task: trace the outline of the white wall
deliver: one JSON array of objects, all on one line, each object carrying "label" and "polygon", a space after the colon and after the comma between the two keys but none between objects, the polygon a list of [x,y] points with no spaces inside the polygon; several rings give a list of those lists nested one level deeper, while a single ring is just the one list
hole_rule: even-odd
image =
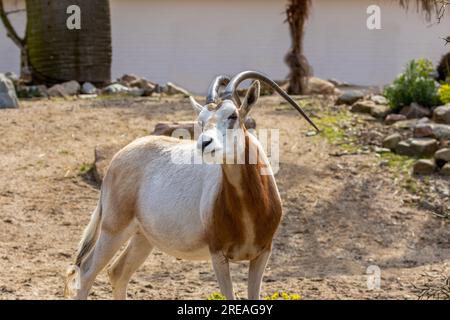
[{"label": "white wall", "polygon": [[283,22],[284,1],[276,0],[183,0],[154,0],[150,1],[136,0],[125,1],[119,0],[112,0],[113,50],[113,76],[119,76],[126,72],[140,74],[158,82],[172,81],[198,92],[205,92],[212,78],[219,73],[232,74],[248,69],[262,70],[276,78],[284,78],[288,72],[283,62],[283,57],[288,48],[288,38],[287,27]]},{"label": "white wall", "polygon": [[[113,48],[112,77],[118,77],[124,73],[136,73],[158,82],[172,81],[202,94],[214,76],[219,73],[233,74],[246,69],[255,69],[263,71],[276,79],[284,78],[289,73],[282,59],[290,46],[287,25],[283,23],[286,0],[111,0]],[[314,0],[312,13],[307,29],[305,45],[305,51],[316,75],[325,78],[334,78],[352,83],[368,85],[380,85],[390,82],[400,72],[407,60],[424,56],[437,62],[442,54],[450,51],[450,46],[445,47],[440,37],[450,35],[450,15],[439,25],[430,26],[413,8],[407,13],[398,7],[394,0]],[[6,35],[0,23],[0,72],[11,70],[18,72],[19,64],[19,52]],[[366,28],[366,8],[372,4],[379,4],[382,9],[382,30],[371,31]],[[13,15],[13,22],[23,25],[24,15]],[[21,7],[22,0],[7,0],[6,2]]]},{"label": "white wall", "polygon": [[[450,46],[444,46],[444,41],[440,38],[450,35],[450,14],[438,25],[429,26],[434,22],[426,22],[423,16],[417,13],[415,5],[407,12],[400,8],[396,1],[386,0],[313,0],[313,10],[306,34],[305,47],[306,54],[317,76],[327,78],[335,78],[352,83],[368,85],[379,85],[389,83],[401,71],[408,60],[423,57],[431,59],[437,64],[442,55],[450,51]],[[382,30],[368,30],[366,26],[367,15],[366,10],[371,3],[381,6]]]},{"label": "white wall", "polygon": [[[19,74],[20,64],[20,51],[14,43],[6,35],[6,31],[2,23],[0,21],[0,72],[12,71]],[[9,15],[10,20],[13,25],[21,38],[24,34],[24,32],[26,17],[26,12],[22,12]],[[24,0],[5,0],[4,3],[6,11],[16,10],[25,8]]]}]

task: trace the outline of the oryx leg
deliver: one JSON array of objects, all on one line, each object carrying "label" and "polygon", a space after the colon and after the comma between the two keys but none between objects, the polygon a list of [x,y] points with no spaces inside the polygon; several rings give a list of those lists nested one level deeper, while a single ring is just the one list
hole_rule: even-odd
[{"label": "oryx leg", "polygon": [[260,292],[263,275],[265,269],[271,253],[270,249],[263,252],[255,259],[250,261],[248,280],[248,300],[260,300]]},{"label": "oryx leg", "polygon": [[230,272],[228,259],[220,252],[216,253],[211,253],[212,263],[220,289],[222,295],[223,295],[229,300],[234,300],[235,298]]},{"label": "oryx leg", "polygon": [[135,230],[131,226],[127,226],[125,229],[113,232],[105,228],[102,228],[98,239],[93,250],[86,259],[80,266],[80,287],[77,292],[76,299],[86,299],[97,275],[101,271],[102,271],[115,254]]},{"label": "oryx leg", "polygon": [[127,287],[131,277],[134,273],[144,262],[153,249],[153,245],[148,240],[142,232],[138,231],[131,239],[123,253],[117,258],[108,270],[108,274],[113,288],[113,298],[117,300],[125,300],[126,298]]}]

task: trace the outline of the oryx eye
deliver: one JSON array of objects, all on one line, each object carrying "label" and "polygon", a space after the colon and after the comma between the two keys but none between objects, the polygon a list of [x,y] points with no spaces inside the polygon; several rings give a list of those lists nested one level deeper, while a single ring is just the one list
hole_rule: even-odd
[{"label": "oryx eye", "polygon": [[237,120],[237,118],[238,118],[236,113],[234,113],[228,117],[228,120]]}]

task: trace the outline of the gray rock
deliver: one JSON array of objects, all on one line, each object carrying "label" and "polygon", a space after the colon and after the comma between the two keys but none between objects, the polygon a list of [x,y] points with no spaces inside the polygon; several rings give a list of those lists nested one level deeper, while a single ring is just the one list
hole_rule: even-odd
[{"label": "gray rock", "polygon": [[379,95],[374,95],[370,97],[370,100],[374,102],[379,105],[386,105],[388,104],[388,100],[383,96]]},{"label": "gray rock", "polygon": [[429,117],[431,115],[431,111],[429,109],[422,106],[416,103],[412,103],[411,105],[403,107],[399,113],[404,115],[408,118],[406,119],[417,119],[425,117]]},{"label": "gray rock", "polygon": [[101,185],[103,179],[106,173],[108,167],[113,157],[123,146],[123,144],[112,143],[107,145],[100,145],[96,146],[94,152],[95,158],[93,166],[93,175],[96,182]]},{"label": "gray rock", "polygon": [[63,86],[59,84],[56,84],[48,89],[47,92],[48,96],[51,97],[67,97],[68,95]]},{"label": "gray rock", "polygon": [[446,163],[450,162],[450,148],[444,148],[439,150],[435,153],[434,157],[439,167],[441,167]]},{"label": "gray rock", "polygon": [[181,94],[185,96],[185,97],[189,97],[191,94],[185,89],[170,82],[169,81],[166,85],[167,91],[166,93],[170,95],[173,94]]},{"label": "gray rock", "polygon": [[401,141],[396,145],[395,152],[400,155],[410,156],[414,156],[415,154],[414,150],[411,147],[410,143],[407,141]]},{"label": "gray rock", "polygon": [[362,101],[358,101],[353,104],[351,108],[351,112],[363,113],[370,114],[372,110],[373,107],[375,107],[375,103],[372,101],[368,100],[364,100]]},{"label": "gray rock", "polygon": [[334,94],[335,90],[336,89],[334,84],[328,81],[315,77],[310,77],[308,80],[307,93],[310,94],[318,94],[327,95]]},{"label": "gray rock", "polygon": [[402,140],[402,136],[398,133],[394,133],[386,137],[383,141],[383,143],[382,143],[384,148],[387,148],[391,150],[395,150],[397,146],[398,143]]},{"label": "gray rock", "polygon": [[130,84],[131,83],[140,80],[140,79],[137,75],[131,74],[124,74],[119,80],[120,83],[125,86],[129,86]]},{"label": "gray rock", "polygon": [[19,105],[19,101],[18,101],[14,85],[12,81],[7,77],[3,74],[0,74],[0,109],[3,108],[17,108]]},{"label": "gray rock", "polygon": [[437,122],[435,123],[450,124],[450,104],[446,104],[448,105],[438,107],[434,110],[433,115],[433,121]]},{"label": "gray rock", "polygon": [[393,124],[392,127],[399,129],[412,129],[417,125],[418,121],[417,119],[411,119],[407,120],[399,121]]},{"label": "gray rock", "polygon": [[417,124],[414,129],[415,130],[427,132],[429,132],[430,128],[433,134],[432,136],[440,140],[450,140],[450,125],[440,124],[428,123],[430,124]]},{"label": "gray rock", "polygon": [[436,171],[436,167],[435,163],[432,160],[422,159],[416,162],[413,167],[413,173],[417,175],[426,175],[434,173]]},{"label": "gray rock", "polygon": [[364,98],[364,92],[363,92],[359,90],[347,90],[341,95],[339,97],[336,102],[337,105],[342,104],[351,105],[355,103],[357,101]]},{"label": "gray rock", "polygon": [[71,96],[79,93],[81,88],[80,84],[77,81],[73,80],[71,81],[65,82],[60,85],[63,87],[66,94]]},{"label": "gray rock", "polygon": [[379,119],[383,119],[391,112],[391,108],[390,107],[386,105],[377,104],[373,106],[370,112],[370,114],[374,117]]},{"label": "gray rock", "polygon": [[447,163],[441,168],[440,173],[441,175],[446,176],[450,176],[450,163]]},{"label": "gray rock", "polygon": [[424,118],[420,118],[417,122],[419,124],[424,124],[431,123],[432,121],[431,119],[427,117],[422,117]]},{"label": "gray rock", "polygon": [[414,139],[409,139],[405,141],[398,143],[395,150],[397,154],[416,157],[423,157],[432,156],[436,152],[438,148],[438,144],[437,140],[429,138],[412,138]]},{"label": "gray rock", "polygon": [[97,93],[97,89],[93,84],[89,82],[84,82],[81,88],[81,93],[84,94],[92,95]]},{"label": "gray rock", "polygon": [[145,79],[140,79],[130,83],[131,88],[132,87],[135,87],[141,89],[145,90],[144,91],[143,95],[146,96],[151,96],[156,90],[157,84],[154,83]]},{"label": "gray rock", "polygon": [[125,94],[129,92],[130,90],[129,88],[123,85],[118,83],[115,83],[108,86],[103,89],[103,92],[107,94]]},{"label": "gray rock", "polygon": [[399,114],[390,114],[385,117],[385,122],[387,125],[391,125],[397,122],[406,120],[407,119],[406,116]]},{"label": "gray rock", "polygon": [[415,150],[417,156],[432,156],[438,149],[439,144],[437,140],[430,138],[414,138],[409,140],[412,148]]}]

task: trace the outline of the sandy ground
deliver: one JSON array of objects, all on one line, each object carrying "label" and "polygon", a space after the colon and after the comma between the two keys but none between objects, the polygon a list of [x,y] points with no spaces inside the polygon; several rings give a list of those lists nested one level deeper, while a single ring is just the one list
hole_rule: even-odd
[{"label": "sandy ground", "polygon": [[[428,283],[440,275],[450,275],[450,226],[447,220],[440,219],[408,202],[409,194],[396,181],[394,175],[379,167],[379,160],[374,153],[344,157],[330,157],[333,147],[321,136],[307,137],[308,126],[295,112],[279,105],[278,100],[264,98],[253,114],[260,128],[281,128],[280,170],[276,177],[283,200],[284,218],[275,239],[273,255],[266,272],[262,291],[265,296],[278,291],[301,295],[305,299],[417,299],[414,286]],[[0,299],[62,299],[65,269],[71,262],[82,232],[97,201],[99,189],[79,173],[93,161],[95,145],[114,142],[125,143],[150,133],[157,121],[178,120],[192,120],[195,116],[186,100],[119,99],[56,101],[41,100],[23,102],[19,110],[0,110]],[[133,278],[129,287],[129,299],[203,299],[218,289],[210,263],[182,261],[155,251]],[[246,264],[232,265],[235,288],[239,297],[246,298]],[[96,299],[109,299],[112,291],[104,271],[98,278],[90,297]],[[368,290],[366,270],[373,264],[381,269],[381,289]]]}]

